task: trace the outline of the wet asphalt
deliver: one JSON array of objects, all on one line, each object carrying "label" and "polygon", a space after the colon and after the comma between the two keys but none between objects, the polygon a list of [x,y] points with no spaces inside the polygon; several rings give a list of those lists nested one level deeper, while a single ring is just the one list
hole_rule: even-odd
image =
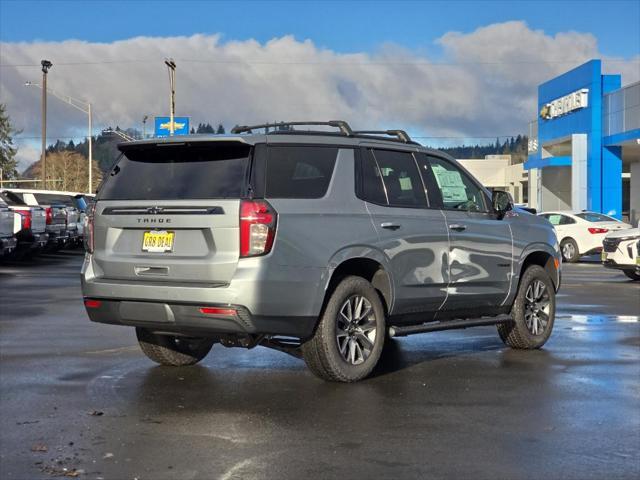
[{"label": "wet asphalt", "polygon": [[542,351],[511,351],[500,342],[494,327],[432,333],[390,341],[375,377],[354,385],[324,383],[310,374],[301,360],[260,347],[250,351],[216,346],[205,360],[192,368],[157,367],[139,352],[133,329],[89,323],[82,305],[79,286],[80,252],[64,252],[27,261],[0,264],[0,479],[37,479],[63,475],[94,479],[289,479],[312,478],[549,479],[632,479],[640,477],[640,284],[591,262],[565,266],[554,334]]}]

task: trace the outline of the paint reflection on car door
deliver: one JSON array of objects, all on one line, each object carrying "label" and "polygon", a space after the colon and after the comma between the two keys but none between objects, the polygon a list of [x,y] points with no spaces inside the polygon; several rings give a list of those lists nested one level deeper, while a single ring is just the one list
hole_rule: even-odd
[{"label": "paint reflection on car door", "polygon": [[509,289],[513,265],[513,244],[511,231],[507,222],[498,219],[491,209],[489,199],[484,191],[462,168],[450,161],[437,157],[430,157],[430,163],[442,200],[443,209],[450,238],[449,255],[449,266],[450,280],[447,299],[443,309],[447,311],[471,309],[499,305],[506,299]]}]

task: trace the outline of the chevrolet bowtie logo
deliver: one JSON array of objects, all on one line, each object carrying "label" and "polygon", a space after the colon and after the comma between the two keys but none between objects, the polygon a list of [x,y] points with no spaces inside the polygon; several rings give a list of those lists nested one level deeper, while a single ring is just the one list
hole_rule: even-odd
[{"label": "chevrolet bowtie logo", "polygon": [[[183,129],[185,127],[186,123],[182,122],[178,122],[174,121],[173,123],[174,129],[173,127],[174,131],[177,130]],[[160,128],[163,129],[170,130],[171,125],[171,121],[167,121],[169,122],[160,123]]]}]

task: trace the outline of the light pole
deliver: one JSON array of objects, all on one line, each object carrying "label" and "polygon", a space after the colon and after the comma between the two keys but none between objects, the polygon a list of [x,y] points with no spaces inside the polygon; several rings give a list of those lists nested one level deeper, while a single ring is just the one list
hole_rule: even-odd
[{"label": "light pole", "polygon": [[170,136],[174,136],[174,126],[175,104],[175,78],[176,64],[173,59],[169,58],[164,61],[168,68],[170,87],[170,126],[169,130],[170,132]]},{"label": "light pole", "polygon": [[[48,92],[64,102],[88,115],[88,159],[89,163],[88,168],[88,193],[92,193],[92,107],[91,103],[86,101],[77,99],[67,95],[62,94],[52,89],[48,89],[34,82],[25,82],[25,86],[35,86],[42,89],[44,95]],[[46,113],[46,106],[45,108],[45,115]]]},{"label": "light pole", "polygon": [[146,137],[146,123],[148,119],[148,115],[144,115],[142,120],[143,126],[143,139],[147,138]]},{"label": "light pole", "polygon": [[42,143],[41,164],[43,188],[46,189],[46,127],[47,105],[47,89],[46,87],[48,70],[54,65],[49,61],[44,58],[41,62],[43,76],[42,103],[41,107],[42,123]]}]

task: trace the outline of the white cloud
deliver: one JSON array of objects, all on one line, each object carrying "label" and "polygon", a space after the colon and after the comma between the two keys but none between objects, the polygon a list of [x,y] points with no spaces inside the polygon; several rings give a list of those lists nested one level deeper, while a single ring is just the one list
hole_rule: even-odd
[{"label": "white cloud", "polygon": [[[343,54],[317,47],[311,40],[300,41],[290,36],[275,38],[264,44],[251,40],[222,42],[219,35],[160,38],[139,37],[111,43],[91,43],[75,40],[58,42],[1,43],[2,64],[38,64],[41,58],[49,58],[54,64],[49,76],[50,87],[93,102],[97,129],[106,125],[141,128],[142,115],[168,114],[168,79],[163,57],[173,57],[177,63],[177,114],[192,116],[192,122],[221,122],[229,127],[235,124],[291,119],[345,119],[358,128],[400,127],[427,135],[474,137],[526,133],[528,121],[535,116],[536,88],[538,84],[591,58],[601,58],[595,37],[589,33],[567,32],[551,36],[539,30],[532,30],[524,22],[507,22],[487,26],[470,33],[449,32],[437,41],[445,54],[439,64],[398,46],[388,45],[374,53]],[[5,67],[0,70],[0,101],[8,104],[8,110],[17,127],[24,130],[23,136],[39,136],[39,90],[22,86],[26,80],[39,80],[40,67]],[[74,136],[84,133],[86,116],[53,99],[49,103],[49,132],[53,137]],[[625,84],[640,79],[639,57],[629,60],[605,59],[605,69],[622,73]]]}]

